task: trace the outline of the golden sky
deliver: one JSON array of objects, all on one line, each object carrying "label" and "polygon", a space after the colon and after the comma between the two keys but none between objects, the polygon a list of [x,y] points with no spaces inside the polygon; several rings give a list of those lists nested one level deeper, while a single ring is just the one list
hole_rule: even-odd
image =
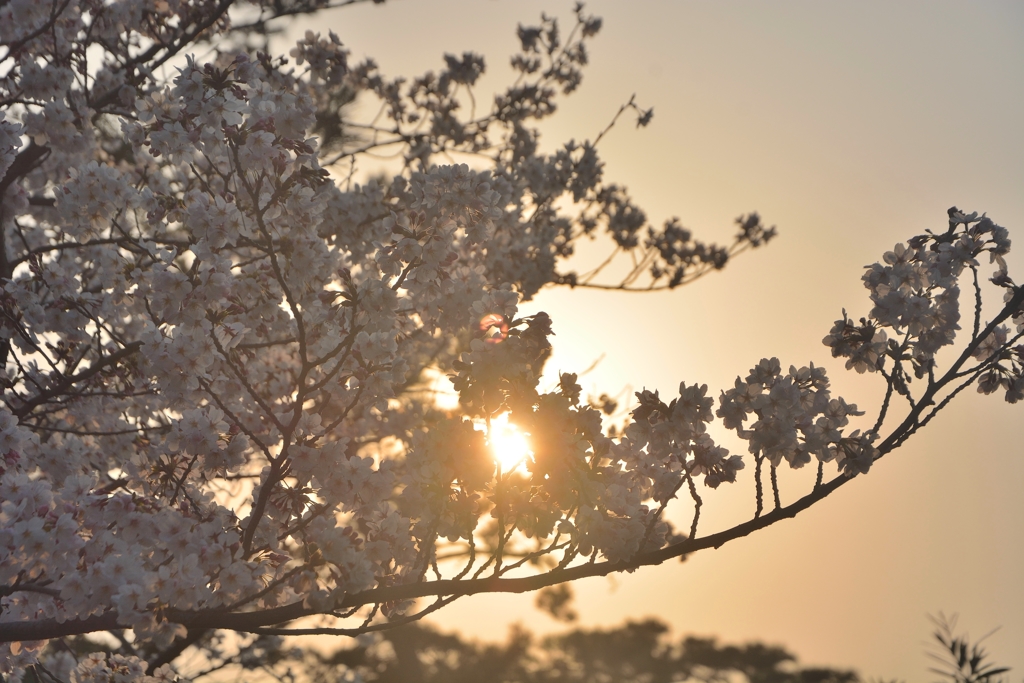
[{"label": "golden sky", "polygon": [[[857,318],[870,310],[860,274],[896,243],[928,229],[944,229],[948,206],[986,213],[1024,243],[1024,4],[1007,2],[614,2],[588,2],[588,10],[605,18],[582,87],[543,128],[545,145],[594,137],[631,94],[656,113],[648,129],[622,125],[600,143],[607,179],[627,185],[655,223],[675,215],[701,237],[728,243],[734,217],[755,209],[781,234],[768,248],[744,255],[723,271],[671,293],[641,295],[547,290],[523,310],[550,312],[557,336],[550,371],[582,371],[604,353],[604,360],[580,382],[592,393],[652,388],[671,395],[680,381],[708,383],[714,396],[763,357],[779,356],[784,367],[814,363],[828,368],[835,393],[877,412],[882,379],[858,377],[833,360],[820,341],[844,307]],[[1003,627],[987,641],[989,650],[1019,678],[1024,661],[1024,408],[972,393],[964,396],[911,442],[825,501],[792,520],[686,561],[575,586],[583,626],[609,626],[650,615],[668,621],[678,633],[715,634],[726,640],[761,639],[789,646],[807,664],[857,667],[865,676],[917,681],[927,676],[923,645],[929,637],[928,613],[957,612],[973,636]],[[476,99],[484,103],[512,78],[507,59],[516,47],[515,24],[534,22],[543,10],[571,22],[568,0],[390,0],[383,6],[357,6],[316,18],[314,30],[334,29],[357,59],[372,55],[389,75],[414,75],[443,66],[442,53],[476,51],[487,56],[488,72]],[[528,596],[485,596],[465,599],[441,611],[434,623],[499,640],[515,620],[542,632],[562,627],[534,610]],[[710,520],[749,512],[749,489],[704,497]],[[1011,252],[1010,274],[1024,280],[1024,256]]]}]

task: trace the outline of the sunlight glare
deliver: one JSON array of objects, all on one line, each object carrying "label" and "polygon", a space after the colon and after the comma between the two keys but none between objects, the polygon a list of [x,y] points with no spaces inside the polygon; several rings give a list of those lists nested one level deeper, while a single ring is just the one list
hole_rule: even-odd
[{"label": "sunlight glare", "polygon": [[507,413],[491,420],[488,441],[494,457],[500,465],[503,472],[508,472],[523,465],[531,453],[529,441],[526,434],[519,430],[517,426],[509,422]]}]

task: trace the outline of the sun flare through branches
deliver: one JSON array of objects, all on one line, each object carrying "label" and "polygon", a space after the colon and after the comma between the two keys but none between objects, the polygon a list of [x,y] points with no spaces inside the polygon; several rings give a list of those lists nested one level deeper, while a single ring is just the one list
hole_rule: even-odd
[{"label": "sun flare through branches", "polygon": [[[515,425],[508,420],[508,414],[504,413],[490,421],[489,430],[487,434],[488,445],[502,472],[507,472],[523,466],[532,454],[532,449],[528,436]],[[488,428],[486,424],[482,426],[486,432]]]}]

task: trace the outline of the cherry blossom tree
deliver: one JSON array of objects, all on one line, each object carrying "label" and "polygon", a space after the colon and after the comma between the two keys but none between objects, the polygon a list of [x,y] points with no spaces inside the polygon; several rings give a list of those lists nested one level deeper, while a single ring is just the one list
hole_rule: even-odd
[{"label": "cherry blossom tree", "polygon": [[[389,79],[370,61],[352,64],[340,38],[309,33],[285,57],[269,54],[264,40],[277,21],[327,7],[319,0],[112,0],[10,0],[0,4],[0,285],[0,380],[0,671],[16,678],[31,668],[81,680],[175,679],[174,660],[191,645],[240,652],[258,637],[313,633],[357,636],[414,621],[460,597],[483,592],[525,592],[652,564],[723,544],[795,515],[855,478],[910,438],[968,386],[1015,402],[1024,397],[1024,290],[1006,273],[1007,231],[988,218],[951,209],[936,230],[898,245],[863,275],[871,299],[866,317],[839,319],[824,341],[849,369],[879,375],[886,397],[861,426],[849,422],[866,413],[832,394],[825,371],[764,359],[715,400],[705,385],[682,383],[671,400],[645,389],[624,422],[611,401],[588,402],[569,372],[549,392],[539,383],[555,323],[545,314],[518,316],[518,303],[552,286],[648,290],[682,286],[773,238],[756,213],[740,217],[734,243],[719,247],[698,240],[675,219],[655,227],[622,187],[605,181],[596,139],[542,152],[535,127],[579,84],[589,41],[601,24],[579,7],[567,36],[553,17],[520,29],[515,82],[485,108],[472,90],[486,64],[478,55],[445,56],[445,68],[411,80]],[[730,528],[705,529],[700,514],[725,483],[751,487],[751,517]],[[118,640],[117,652],[76,662],[46,641],[103,631]],[[609,258],[586,272],[573,271],[575,246],[595,236],[609,245]],[[783,501],[778,478],[803,465],[817,468],[816,481],[802,496]],[[398,160],[393,178],[366,178],[358,165],[368,154],[385,152]],[[747,455],[729,454],[707,431],[716,417],[749,446]],[[514,430],[524,445],[517,460],[494,457],[501,430]],[[459,396],[457,409],[441,409],[434,388],[447,375]],[[653,115],[630,100],[612,119],[645,125]],[[675,530],[663,514],[670,504],[689,512],[690,524]],[[230,646],[209,644],[226,632],[239,633]]]}]

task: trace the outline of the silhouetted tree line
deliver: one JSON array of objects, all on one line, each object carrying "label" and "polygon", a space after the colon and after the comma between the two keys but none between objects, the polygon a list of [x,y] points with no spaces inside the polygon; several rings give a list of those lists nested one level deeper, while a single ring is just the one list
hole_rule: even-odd
[{"label": "silhouetted tree line", "polygon": [[506,643],[483,643],[440,631],[428,625],[414,624],[385,632],[373,642],[324,654],[311,649],[279,649],[275,638],[261,638],[253,643],[254,651],[249,666],[281,677],[286,668],[294,677],[314,683],[330,683],[359,680],[377,683],[671,683],[681,681],[771,683],[855,683],[861,679],[855,671],[829,668],[800,668],[796,656],[781,646],[753,642],[740,645],[719,643],[715,637],[685,636],[671,640],[668,626],[655,618],[606,629],[576,629],[561,635],[538,637],[522,627],[514,627]]},{"label": "silhouetted tree line", "polygon": [[[519,625],[513,627],[505,643],[485,643],[441,631],[428,624],[416,623],[356,638],[353,645],[326,652],[275,636],[254,636],[242,642],[229,642],[221,631],[191,632],[193,650],[177,661],[181,674],[194,683],[202,681],[230,681],[296,683],[845,683],[865,682],[854,669],[800,666],[797,657],[782,646],[760,643],[720,644],[717,638],[687,635],[674,640],[666,623],[651,618],[608,629],[575,629],[563,634],[540,637]],[[957,631],[957,615],[930,617],[934,626],[932,647],[925,652],[934,664],[928,671],[939,676],[942,683],[1008,683],[1009,668],[995,664],[982,644],[987,635],[977,640]],[[108,658],[123,652],[125,646],[78,636],[48,643],[52,661],[67,659],[64,667],[100,655]],[[38,666],[26,673],[25,683],[39,683],[66,680],[62,673]],[[893,680],[873,679],[870,683],[903,683]]]}]

